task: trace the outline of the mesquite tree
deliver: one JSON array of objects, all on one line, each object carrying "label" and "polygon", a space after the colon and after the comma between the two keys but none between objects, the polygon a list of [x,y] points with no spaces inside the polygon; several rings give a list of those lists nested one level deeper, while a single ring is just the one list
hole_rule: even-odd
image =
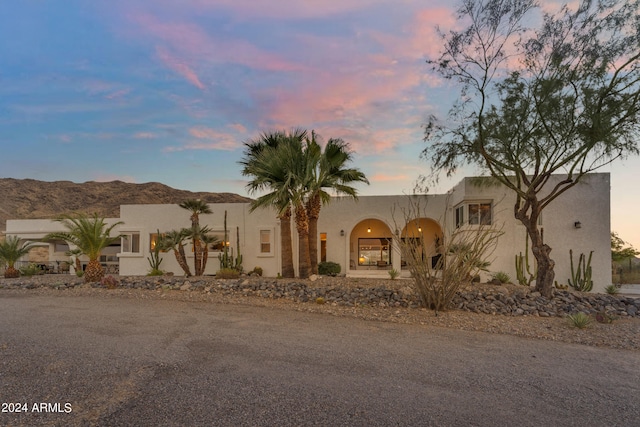
[{"label": "mesquite tree", "polygon": [[[464,0],[458,11],[458,19],[467,28],[441,33],[443,48],[439,57],[428,62],[437,74],[461,86],[461,95],[450,110],[447,121],[431,117],[426,127],[425,139],[428,144],[422,154],[431,161],[435,175],[443,171],[450,175],[464,163],[474,164],[516,193],[514,216],[525,226],[537,264],[536,289],[549,298],[552,293],[555,263],[550,256],[551,249],[543,240],[538,224],[541,212],[558,197],[577,184],[584,175],[627,155],[638,153],[638,133],[640,126],[640,1],[582,0],[574,11],[565,5],[557,14],[536,14],[538,10],[534,0]],[[552,174],[563,174],[563,179],[555,185],[548,184]],[[538,29],[525,28],[525,23],[536,23],[536,19],[541,23]]]}]

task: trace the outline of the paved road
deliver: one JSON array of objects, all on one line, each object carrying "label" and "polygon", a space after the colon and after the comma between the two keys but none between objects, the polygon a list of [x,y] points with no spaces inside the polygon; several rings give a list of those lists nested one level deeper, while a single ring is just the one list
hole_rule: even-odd
[{"label": "paved road", "polygon": [[[17,296],[0,292],[0,393],[2,402],[27,403],[28,413],[0,413],[0,425],[176,426],[180,425],[265,426],[311,425],[380,426],[394,425],[491,426],[640,425],[640,353],[417,326],[384,323],[252,307],[170,301],[109,298]],[[40,409],[59,412],[35,412],[33,405]]]}]

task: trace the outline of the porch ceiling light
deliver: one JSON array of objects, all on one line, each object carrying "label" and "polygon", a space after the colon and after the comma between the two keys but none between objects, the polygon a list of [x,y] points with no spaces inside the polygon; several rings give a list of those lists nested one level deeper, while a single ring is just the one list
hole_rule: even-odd
[{"label": "porch ceiling light", "polygon": [[574,223],[574,227],[577,229],[579,229],[583,226],[582,225],[580,221],[575,221]]}]

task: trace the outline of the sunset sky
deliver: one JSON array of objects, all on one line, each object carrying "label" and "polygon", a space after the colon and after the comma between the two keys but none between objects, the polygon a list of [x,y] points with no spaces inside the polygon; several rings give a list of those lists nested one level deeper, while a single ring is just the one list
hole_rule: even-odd
[{"label": "sunset sky", "polygon": [[[0,177],[31,178],[42,180],[156,182],[191,191],[233,192],[247,195],[238,163],[242,155],[242,143],[264,131],[297,127],[313,129],[325,139],[339,137],[350,143],[356,154],[354,164],[366,173],[372,185],[359,187],[362,195],[411,193],[417,176],[429,173],[429,163],[418,156],[424,147],[422,126],[429,114],[444,115],[459,92],[454,87],[431,74],[424,59],[435,56],[440,48],[434,25],[446,28],[455,25],[450,1],[380,0],[268,1],[246,0],[28,0],[0,2]],[[640,229],[634,222],[639,196],[637,181],[640,160],[634,157],[605,170],[612,173],[612,229],[640,249]],[[434,192],[446,191],[473,168],[451,179],[444,179]],[[547,9],[557,7],[550,1],[544,2]]]}]

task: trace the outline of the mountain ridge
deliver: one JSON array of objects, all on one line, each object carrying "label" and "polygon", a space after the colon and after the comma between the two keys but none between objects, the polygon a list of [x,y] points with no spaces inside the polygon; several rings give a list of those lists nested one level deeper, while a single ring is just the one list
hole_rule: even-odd
[{"label": "mountain ridge", "polygon": [[75,183],[71,181],[43,181],[32,179],[0,178],[0,231],[5,232],[7,219],[49,219],[64,213],[79,212],[90,214],[96,213],[104,217],[119,217],[121,204],[177,204],[189,199],[199,199],[209,203],[245,203],[252,199],[233,193],[195,192],[177,189],[158,182],[152,182],[137,184],[120,181],[99,182],[89,181],[82,183]]}]

